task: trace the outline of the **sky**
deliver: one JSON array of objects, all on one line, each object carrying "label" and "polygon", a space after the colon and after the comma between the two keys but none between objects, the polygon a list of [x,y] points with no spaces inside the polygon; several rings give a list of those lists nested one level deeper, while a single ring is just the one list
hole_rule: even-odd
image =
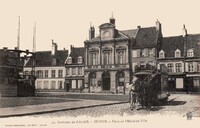
[{"label": "sky", "polygon": [[200,33],[200,0],[128,0],[0,0],[0,49],[4,47],[13,48],[17,46],[17,38],[18,20],[20,15],[20,49],[24,50],[27,49],[32,50],[33,38],[33,28],[36,21],[36,51],[42,51],[51,50],[51,46],[52,38],[58,45],[58,49],[62,49],[64,48],[69,49],[70,45],[74,45],[76,47],[84,47],[84,41],[89,38],[89,31],[90,23],[95,26],[96,34],[100,33],[98,27],[103,23],[109,22],[109,18],[113,15],[116,20],[116,27],[118,30],[135,29],[137,26],[146,27],[154,26],[157,19],[161,22],[163,36],[172,36],[181,35],[182,33],[183,24],[185,24],[189,34],[193,34]]}]

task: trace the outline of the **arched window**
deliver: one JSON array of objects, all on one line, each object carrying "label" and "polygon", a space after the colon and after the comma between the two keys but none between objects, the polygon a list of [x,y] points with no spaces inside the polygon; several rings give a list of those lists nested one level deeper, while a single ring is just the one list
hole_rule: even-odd
[{"label": "arched window", "polygon": [[175,57],[178,58],[176,57],[181,57],[181,52],[178,48],[175,52]]},{"label": "arched window", "polygon": [[163,50],[162,49],[159,53],[159,58],[165,58],[165,54]]},{"label": "arched window", "polygon": [[78,59],[78,64],[81,64],[83,61],[82,56],[79,56]]},{"label": "arched window", "polygon": [[67,61],[67,64],[72,64],[72,58],[70,56]]},{"label": "arched window", "polygon": [[194,56],[194,52],[193,49],[189,49],[187,52],[187,57],[193,57]]}]

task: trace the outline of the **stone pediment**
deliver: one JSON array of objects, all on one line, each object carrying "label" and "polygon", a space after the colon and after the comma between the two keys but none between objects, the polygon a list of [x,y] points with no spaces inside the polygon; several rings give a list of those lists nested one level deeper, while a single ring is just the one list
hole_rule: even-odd
[{"label": "stone pediment", "polygon": [[103,24],[102,24],[98,27],[101,28],[114,28],[116,26],[110,23],[105,23]]}]

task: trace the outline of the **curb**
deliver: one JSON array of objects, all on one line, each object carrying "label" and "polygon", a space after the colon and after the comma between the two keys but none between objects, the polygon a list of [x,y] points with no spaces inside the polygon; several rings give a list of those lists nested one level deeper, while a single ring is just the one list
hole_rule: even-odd
[{"label": "curb", "polygon": [[0,116],[0,118],[17,117],[23,116],[34,115],[43,114],[57,112],[69,110],[73,110],[87,108],[96,107],[100,106],[104,106],[118,104],[128,103],[128,101],[126,101],[122,102],[110,103],[95,105],[87,106],[83,106],[71,108],[67,108],[56,110],[43,111],[39,112],[33,112],[21,114],[6,115]]}]

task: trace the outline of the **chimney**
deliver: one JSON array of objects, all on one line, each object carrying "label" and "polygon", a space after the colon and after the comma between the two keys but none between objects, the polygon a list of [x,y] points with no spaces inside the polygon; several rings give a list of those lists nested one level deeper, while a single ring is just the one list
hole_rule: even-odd
[{"label": "chimney", "polygon": [[137,29],[140,29],[141,27],[142,26],[137,26]]},{"label": "chimney", "polygon": [[187,28],[186,30],[185,25],[184,23],[182,31],[182,35],[183,37],[187,36]]},{"label": "chimney", "polygon": [[158,20],[157,18],[156,25],[156,31],[161,31],[161,24]]},{"label": "chimney", "polygon": [[70,45],[70,51],[72,54],[74,46],[72,45]]},{"label": "chimney", "polygon": [[93,39],[95,36],[95,30],[94,26],[91,26],[89,32],[89,40]]},{"label": "chimney", "polygon": [[57,50],[57,46],[58,47],[56,43],[55,44],[53,39],[52,41],[52,46],[51,55],[56,55]]}]

